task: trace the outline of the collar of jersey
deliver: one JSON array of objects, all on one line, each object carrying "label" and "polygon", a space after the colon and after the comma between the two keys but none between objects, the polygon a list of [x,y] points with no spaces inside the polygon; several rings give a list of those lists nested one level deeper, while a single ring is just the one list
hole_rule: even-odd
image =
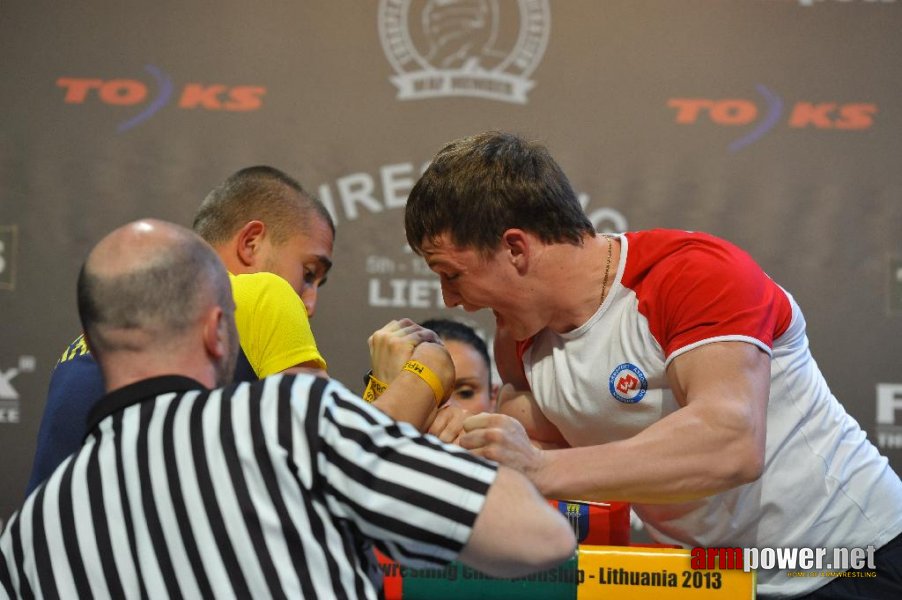
[{"label": "collar of jersey", "polygon": [[142,380],[115,390],[104,396],[94,407],[89,414],[87,431],[90,433],[103,419],[133,404],[167,393],[207,389],[204,385],[194,379],[179,375],[166,375]]}]

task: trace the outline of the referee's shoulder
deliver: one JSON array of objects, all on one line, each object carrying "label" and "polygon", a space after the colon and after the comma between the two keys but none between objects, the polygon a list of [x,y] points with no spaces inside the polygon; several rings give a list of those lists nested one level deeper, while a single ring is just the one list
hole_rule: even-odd
[{"label": "referee's shoulder", "polygon": [[303,370],[289,371],[276,373],[255,381],[237,381],[221,388],[224,394],[229,395],[240,393],[246,390],[257,390],[257,395],[275,393],[281,395],[296,393],[302,393],[309,394],[314,393],[321,394],[326,388],[338,386],[344,388],[342,384],[336,380],[329,377]]}]

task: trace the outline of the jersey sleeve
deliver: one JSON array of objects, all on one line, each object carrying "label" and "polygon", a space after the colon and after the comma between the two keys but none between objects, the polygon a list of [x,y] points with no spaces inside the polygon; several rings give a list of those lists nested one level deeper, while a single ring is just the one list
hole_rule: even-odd
[{"label": "jersey sleeve", "polygon": [[88,349],[83,336],[79,336],[65,351],[51,374],[45,406],[38,433],[34,461],[26,492],[30,493],[52,474],[57,467],[71,454],[80,449],[86,434],[87,418],[94,405],[104,396],[104,384],[99,367]]},{"label": "jersey sleeve", "polygon": [[693,234],[664,255],[646,272],[640,284],[635,286],[639,302],[639,310],[648,320],[650,330],[662,348],[668,363],[678,355],[702,344],[719,341],[741,341],[751,343],[772,354],[773,341],[788,327],[791,316],[791,307],[783,290],[767,276],[748,254],[728,242],[703,234]]},{"label": "jersey sleeve", "polygon": [[303,303],[288,283],[271,272],[231,276],[233,294],[236,306],[235,316],[241,347],[258,377],[263,378],[299,364],[312,361],[325,371],[327,365],[317,348]]},{"label": "jersey sleeve", "polygon": [[469,538],[476,518],[483,506],[489,489],[497,474],[497,465],[475,456],[456,446],[442,443],[435,437],[422,435],[411,425],[395,421],[351,393],[340,384],[332,380],[322,393],[317,422],[319,447],[310,454],[319,456],[319,475],[338,517],[352,520],[364,535],[374,540],[379,548],[394,559],[407,565],[423,567],[444,564],[455,559]]}]

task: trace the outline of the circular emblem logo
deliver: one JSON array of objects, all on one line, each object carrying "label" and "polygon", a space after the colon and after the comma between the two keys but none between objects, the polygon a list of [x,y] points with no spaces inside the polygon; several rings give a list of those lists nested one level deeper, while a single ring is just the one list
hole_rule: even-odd
[{"label": "circular emblem logo", "polygon": [[527,93],[535,83],[528,78],[542,59],[550,32],[550,10],[547,0],[380,0],[378,23],[379,32],[385,54],[397,75],[390,79],[398,89],[398,99],[411,99],[448,96],[469,96],[526,104]]},{"label": "circular emblem logo", "polygon": [[644,373],[636,366],[630,363],[623,363],[615,368],[611,374],[609,380],[609,389],[612,396],[616,399],[621,402],[630,404],[639,402],[645,395],[647,391],[647,379]]}]

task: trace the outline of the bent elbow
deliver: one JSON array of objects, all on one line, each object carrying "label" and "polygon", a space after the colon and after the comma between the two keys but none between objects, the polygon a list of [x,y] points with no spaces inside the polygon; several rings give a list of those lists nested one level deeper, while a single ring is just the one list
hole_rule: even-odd
[{"label": "bent elbow", "polygon": [[757,481],[763,474],[765,467],[766,434],[764,428],[758,426],[752,421],[748,419],[736,419],[722,430],[719,445],[718,464],[724,486],[728,489]]},{"label": "bent elbow", "polygon": [[558,525],[544,540],[542,544],[545,548],[545,554],[540,563],[533,565],[535,570],[542,570],[551,568],[556,566],[567,560],[573,556],[577,548],[577,541],[575,533],[569,522],[565,522],[563,526]]},{"label": "bent elbow", "polygon": [[740,452],[735,455],[729,479],[733,481],[733,487],[750,483],[759,480],[763,473],[765,464],[763,449],[755,448],[747,448],[745,452]]},{"label": "bent elbow", "polygon": [[535,530],[529,541],[519,546],[515,551],[515,555],[508,560],[484,566],[484,572],[494,577],[507,578],[523,577],[538,572],[552,569],[572,558],[577,549],[577,541],[575,533],[569,522],[558,513],[556,517],[552,519],[545,526]]},{"label": "bent elbow", "polygon": [[502,576],[507,578],[525,576],[537,572],[552,569],[572,558],[577,548],[577,541],[572,527],[567,523],[562,527],[557,527],[552,531],[548,531],[530,552],[515,564],[511,564]]},{"label": "bent elbow", "polygon": [[572,557],[577,548],[576,534],[571,523],[555,510],[554,519],[550,520],[546,529],[540,540],[537,540],[537,544],[542,550],[535,555],[531,565],[532,571],[548,569],[558,565],[568,559]]},{"label": "bent elbow", "polygon": [[757,460],[749,461],[745,466],[740,473],[740,475],[743,484],[747,483],[751,483],[760,479],[764,471],[764,463],[763,458]]}]

